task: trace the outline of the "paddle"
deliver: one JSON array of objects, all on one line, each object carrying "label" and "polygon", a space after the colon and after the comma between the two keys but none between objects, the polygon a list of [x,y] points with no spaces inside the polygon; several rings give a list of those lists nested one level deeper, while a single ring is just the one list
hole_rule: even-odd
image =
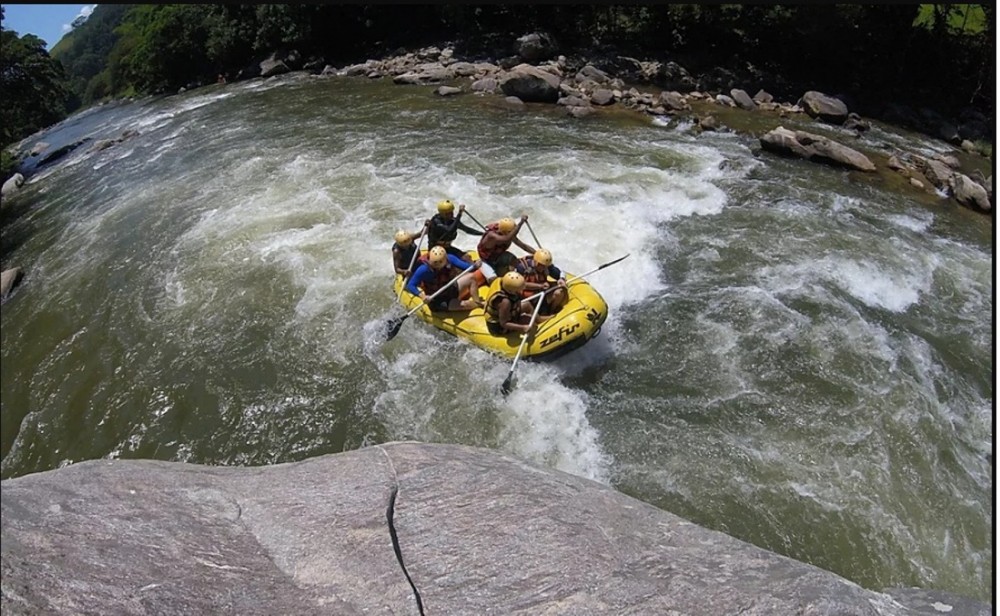
[{"label": "paddle", "polygon": [[461,276],[469,272],[477,266],[473,263],[461,273],[450,281],[429,297],[424,300],[418,305],[401,317],[389,321],[386,325],[386,341],[390,340],[396,336],[406,319],[430,301],[434,299],[448,288],[457,283]]},{"label": "paddle", "polygon": [[[580,275],[571,276],[566,282],[567,285],[575,280],[582,279],[598,271],[621,261],[631,255],[628,253],[623,256],[603,264],[592,270]],[[542,296],[556,288],[556,286],[551,286],[550,288],[525,298],[521,301],[530,301],[541,296]]]},{"label": "paddle", "polygon": [[543,248],[528,220],[525,220],[525,224],[527,225],[529,230],[536,244],[539,249]]},{"label": "paddle", "polygon": [[540,298],[534,310],[530,321],[528,325],[528,331],[522,334],[522,339],[512,365],[507,376],[501,385],[501,392],[504,398],[510,393],[512,386],[512,382],[517,364],[529,336],[532,335],[532,329],[539,314],[541,306],[544,302],[544,298]]},{"label": "paddle", "polygon": [[485,226],[481,223],[473,216],[469,212],[466,208],[463,213],[468,216],[479,226],[485,231]]},{"label": "paddle", "polygon": [[399,302],[405,286],[413,272],[413,266],[420,252],[420,245],[427,229],[426,224],[422,229],[417,241],[415,249],[407,270],[409,273],[403,278],[397,298]]}]

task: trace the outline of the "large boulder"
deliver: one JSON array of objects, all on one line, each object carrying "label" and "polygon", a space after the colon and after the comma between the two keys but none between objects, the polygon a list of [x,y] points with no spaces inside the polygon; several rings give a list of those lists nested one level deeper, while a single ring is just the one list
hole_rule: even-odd
[{"label": "large boulder", "polygon": [[875,171],[876,167],[869,158],[860,152],[822,136],[802,131],[792,131],[780,126],[760,137],[761,146],[766,150],[778,153],[797,156],[805,159],[868,172]]},{"label": "large boulder", "polygon": [[991,200],[986,188],[967,176],[961,173],[954,173],[951,179],[953,195],[957,201],[961,204],[983,212],[990,212],[992,208]]},{"label": "large boulder", "polygon": [[515,49],[517,54],[522,61],[528,63],[537,62],[549,59],[555,56],[558,52],[557,45],[554,39],[550,34],[542,32],[532,32],[519,37],[516,41]]},{"label": "large boulder", "polygon": [[739,107],[745,110],[754,110],[757,106],[756,102],[752,99],[746,91],[738,88],[733,88],[730,92],[731,97]]},{"label": "large boulder", "polygon": [[263,60],[260,64],[260,77],[265,78],[270,77],[291,72],[291,68],[283,61],[271,58]]},{"label": "large boulder", "polygon": [[552,73],[527,64],[520,64],[509,71],[501,78],[500,87],[505,96],[515,96],[525,102],[533,102],[556,103],[559,98],[559,92],[560,78]]},{"label": "large boulder", "polygon": [[951,185],[951,181],[954,171],[943,161],[933,158],[927,158],[920,156],[913,156],[912,159],[917,170],[921,173],[937,188],[943,190],[947,190]]},{"label": "large boulder", "polygon": [[848,109],[846,104],[839,99],[822,93],[817,91],[807,91],[800,99],[797,104],[804,109],[806,113],[812,117],[829,123],[838,124],[843,124],[846,120],[848,116]]},{"label": "large boulder", "polygon": [[658,101],[669,109],[675,111],[684,111],[692,109],[684,96],[675,91],[665,91],[660,93]]},{"label": "large boulder", "polygon": [[13,194],[21,188],[25,181],[24,175],[18,172],[13,174],[12,176],[5,181],[0,189],[0,196],[8,196]]},{"label": "large boulder", "polygon": [[684,67],[672,61],[657,64],[653,70],[652,79],[653,83],[667,90],[673,90],[681,92],[690,92],[698,88],[698,83]]},{"label": "large boulder", "polygon": [[220,468],[150,460],[105,460],[85,462],[2,482],[2,593],[0,603],[4,614],[399,614],[629,614],[907,616],[938,614],[939,606],[953,616],[989,614],[989,606],[932,591],[891,595],[867,590],[835,574],[753,546],[716,531],[708,530],[595,482],[531,464],[494,452],[464,446],[391,443],[299,462],[261,467]]},{"label": "large boulder", "polygon": [[7,299],[15,287],[20,283],[23,278],[23,273],[20,267],[15,267],[3,271],[0,275],[0,301]]},{"label": "large boulder", "polygon": [[592,81],[597,84],[607,84],[610,80],[610,76],[604,71],[589,64],[582,67],[576,74],[574,79],[578,84],[588,80]]}]

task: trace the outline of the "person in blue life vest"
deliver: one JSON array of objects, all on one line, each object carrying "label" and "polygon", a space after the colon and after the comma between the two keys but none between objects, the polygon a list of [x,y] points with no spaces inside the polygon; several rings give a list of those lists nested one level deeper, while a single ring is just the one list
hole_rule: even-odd
[{"label": "person in blue life vest", "polygon": [[478,255],[483,264],[481,270],[487,284],[492,282],[497,276],[501,276],[513,268],[518,258],[508,251],[513,242],[526,251],[533,252],[533,248],[517,238],[518,231],[528,219],[528,215],[522,215],[519,222],[515,222],[513,218],[507,217],[486,225],[486,230],[479,242],[477,248]]},{"label": "person in blue life vest", "polygon": [[440,245],[431,248],[427,255],[427,260],[418,267],[410,278],[405,287],[407,291],[425,301],[431,296],[458,276],[461,276],[457,282],[427,304],[432,311],[462,311],[482,307],[483,303],[479,298],[478,285],[473,271],[462,274],[469,264],[448,253]]},{"label": "person in blue life vest", "polygon": [[[411,274],[410,267],[412,261],[414,269],[420,261],[420,256],[415,260],[412,258],[419,247],[413,242],[422,235],[420,231],[411,233],[404,230],[400,230],[395,233],[394,242],[391,248],[395,273],[405,277]],[[429,225],[429,220],[425,222],[425,227]]]},{"label": "person in blue life vest", "polygon": [[453,245],[459,230],[471,235],[479,236],[483,234],[480,231],[461,222],[462,215],[465,210],[465,204],[460,205],[458,215],[455,215],[455,204],[450,200],[442,200],[437,205],[437,213],[432,216],[428,233],[429,247],[442,246],[447,252],[470,264],[471,262],[465,252]]},{"label": "person in blue life vest", "polygon": [[[543,304],[539,311],[540,315],[554,315],[563,307],[568,299],[568,293],[565,277],[559,268],[554,265],[551,252],[545,249],[538,249],[519,259],[515,265],[515,270],[525,278],[525,297],[548,289],[555,285],[554,289],[545,294]],[[555,281],[550,284],[549,277]]]},{"label": "person in blue life vest", "polygon": [[[526,334],[530,332],[529,324],[533,313],[534,305],[531,301],[526,301],[523,294],[525,287],[525,278],[519,273],[513,270],[508,272],[501,278],[500,289],[489,296],[484,307],[487,328],[492,335],[502,336],[515,332]],[[535,325],[551,317],[539,315],[536,319]]]}]

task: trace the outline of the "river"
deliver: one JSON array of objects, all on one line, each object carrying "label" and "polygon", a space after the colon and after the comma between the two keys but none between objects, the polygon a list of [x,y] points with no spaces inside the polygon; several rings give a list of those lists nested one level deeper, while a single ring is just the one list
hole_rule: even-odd
[{"label": "river", "polygon": [[[180,95],[108,106],[76,115],[39,137],[54,148],[83,138],[114,138],[131,129],[139,135],[89,155],[90,142],[40,171],[4,206],[3,267],[24,267],[27,278],[2,309],[2,475],[5,479],[96,458],[149,458],[221,465],[271,465],[400,439],[482,446],[603,483],[702,525],[837,573],[870,589],[915,585],[990,600],[993,568],[993,244],[991,219],[945,201],[909,198],[854,173],[760,153],[754,137],[730,132],[694,134],[689,124],[629,113],[603,113],[576,121],[555,105],[508,109],[499,97],[436,97],[429,88],[357,79],[290,76],[196,89]],[[410,318],[391,342],[378,338],[387,320],[401,314],[390,285],[392,235],[399,228],[416,230],[444,197],[463,203],[478,222],[528,213],[532,229],[564,270],[580,273],[629,252],[630,258],[589,277],[611,309],[600,337],[554,363],[520,363],[516,388],[506,399],[497,392],[511,364]],[[877,126],[864,139],[904,143],[912,150],[946,151],[946,144]],[[473,249],[475,238],[460,234],[457,245]]]}]

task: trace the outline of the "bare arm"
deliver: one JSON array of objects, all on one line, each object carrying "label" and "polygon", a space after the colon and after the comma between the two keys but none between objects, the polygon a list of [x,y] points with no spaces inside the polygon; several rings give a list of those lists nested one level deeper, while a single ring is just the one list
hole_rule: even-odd
[{"label": "bare arm", "polygon": [[392,251],[395,272],[400,275],[405,276],[408,272],[409,263],[403,263],[402,254],[400,250],[394,248]]},{"label": "bare arm", "polygon": [[530,329],[528,325],[521,324],[516,321],[516,317],[512,318],[512,302],[506,299],[500,303],[498,314],[499,323],[506,329],[527,333]]},{"label": "bare arm", "polygon": [[514,243],[529,254],[534,255],[535,249],[521,240],[515,235],[512,239],[513,243]]}]

